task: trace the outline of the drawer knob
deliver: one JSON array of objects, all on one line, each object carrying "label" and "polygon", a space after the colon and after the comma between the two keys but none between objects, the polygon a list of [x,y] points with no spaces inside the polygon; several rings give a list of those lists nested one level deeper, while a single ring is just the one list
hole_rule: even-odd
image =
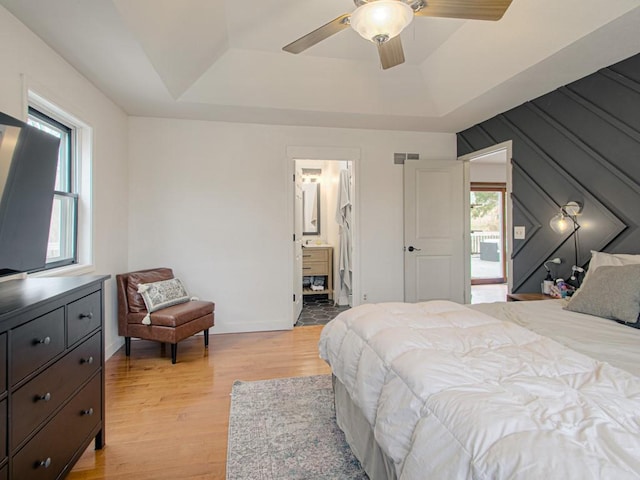
[{"label": "drawer knob", "polygon": [[94,412],[93,408],[88,408],[90,409],[82,410],[81,413],[84,416],[92,416]]},{"label": "drawer knob", "polygon": [[48,345],[51,343],[51,338],[48,336],[41,339],[37,339],[35,340],[35,344],[39,344]]},{"label": "drawer knob", "polygon": [[37,463],[37,466],[47,468],[51,465],[52,461],[50,457],[45,458],[47,459],[41,461]]},{"label": "drawer knob", "polygon": [[93,364],[94,360],[95,359],[91,356],[87,357],[89,358],[82,358],[80,362],[82,364],[89,364],[89,365]]},{"label": "drawer knob", "polygon": [[91,312],[87,312],[89,313],[80,313],[79,316],[80,319],[85,319],[83,318],[92,319],[93,317],[93,313]]},{"label": "drawer knob", "polygon": [[47,394],[41,395],[36,397],[36,401],[43,401],[47,402],[51,400],[51,393],[49,392],[45,393]]}]

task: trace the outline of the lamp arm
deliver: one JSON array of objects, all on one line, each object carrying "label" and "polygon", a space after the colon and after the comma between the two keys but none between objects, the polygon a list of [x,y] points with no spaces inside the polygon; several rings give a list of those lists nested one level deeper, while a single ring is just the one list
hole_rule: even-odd
[{"label": "lamp arm", "polygon": [[573,230],[572,234],[574,242],[574,247],[575,259],[574,266],[578,267],[578,235],[577,233],[580,226],[575,217],[575,215],[566,215],[572,220],[573,224]]}]

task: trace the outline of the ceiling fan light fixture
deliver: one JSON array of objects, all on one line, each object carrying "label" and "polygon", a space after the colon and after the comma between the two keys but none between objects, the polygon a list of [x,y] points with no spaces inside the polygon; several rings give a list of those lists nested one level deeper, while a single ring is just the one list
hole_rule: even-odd
[{"label": "ceiling fan light fixture", "polygon": [[372,2],[366,3],[360,6],[351,14],[350,21],[351,27],[364,38],[375,43],[382,43],[400,34],[411,22],[414,16],[414,11],[407,3],[397,0],[378,0]]}]

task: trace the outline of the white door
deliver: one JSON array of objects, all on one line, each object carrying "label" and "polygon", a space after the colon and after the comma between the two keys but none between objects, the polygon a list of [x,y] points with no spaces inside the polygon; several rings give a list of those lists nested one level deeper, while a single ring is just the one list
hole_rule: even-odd
[{"label": "white door", "polygon": [[405,251],[404,255],[405,273],[405,302],[417,302],[435,299],[445,299],[463,303],[465,298],[464,185],[464,162],[453,160],[449,161],[409,160],[404,163],[404,225]]},{"label": "white door", "polygon": [[294,232],[293,236],[294,250],[293,275],[293,324],[296,323],[301,313],[303,304],[302,297],[302,241],[303,221],[302,208],[303,204],[302,181],[301,168],[294,167],[294,173]]}]

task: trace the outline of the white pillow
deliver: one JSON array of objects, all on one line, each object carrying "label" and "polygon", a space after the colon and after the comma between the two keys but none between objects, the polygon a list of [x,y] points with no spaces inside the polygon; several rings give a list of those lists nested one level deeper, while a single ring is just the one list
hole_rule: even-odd
[{"label": "white pillow", "polygon": [[583,282],[585,282],[591,273],[601,266],[620,266],[636,264],[640,264],[640,255],[628,254],[614,254],[603,252],[592,251],[591,252],[591,260]]}]

